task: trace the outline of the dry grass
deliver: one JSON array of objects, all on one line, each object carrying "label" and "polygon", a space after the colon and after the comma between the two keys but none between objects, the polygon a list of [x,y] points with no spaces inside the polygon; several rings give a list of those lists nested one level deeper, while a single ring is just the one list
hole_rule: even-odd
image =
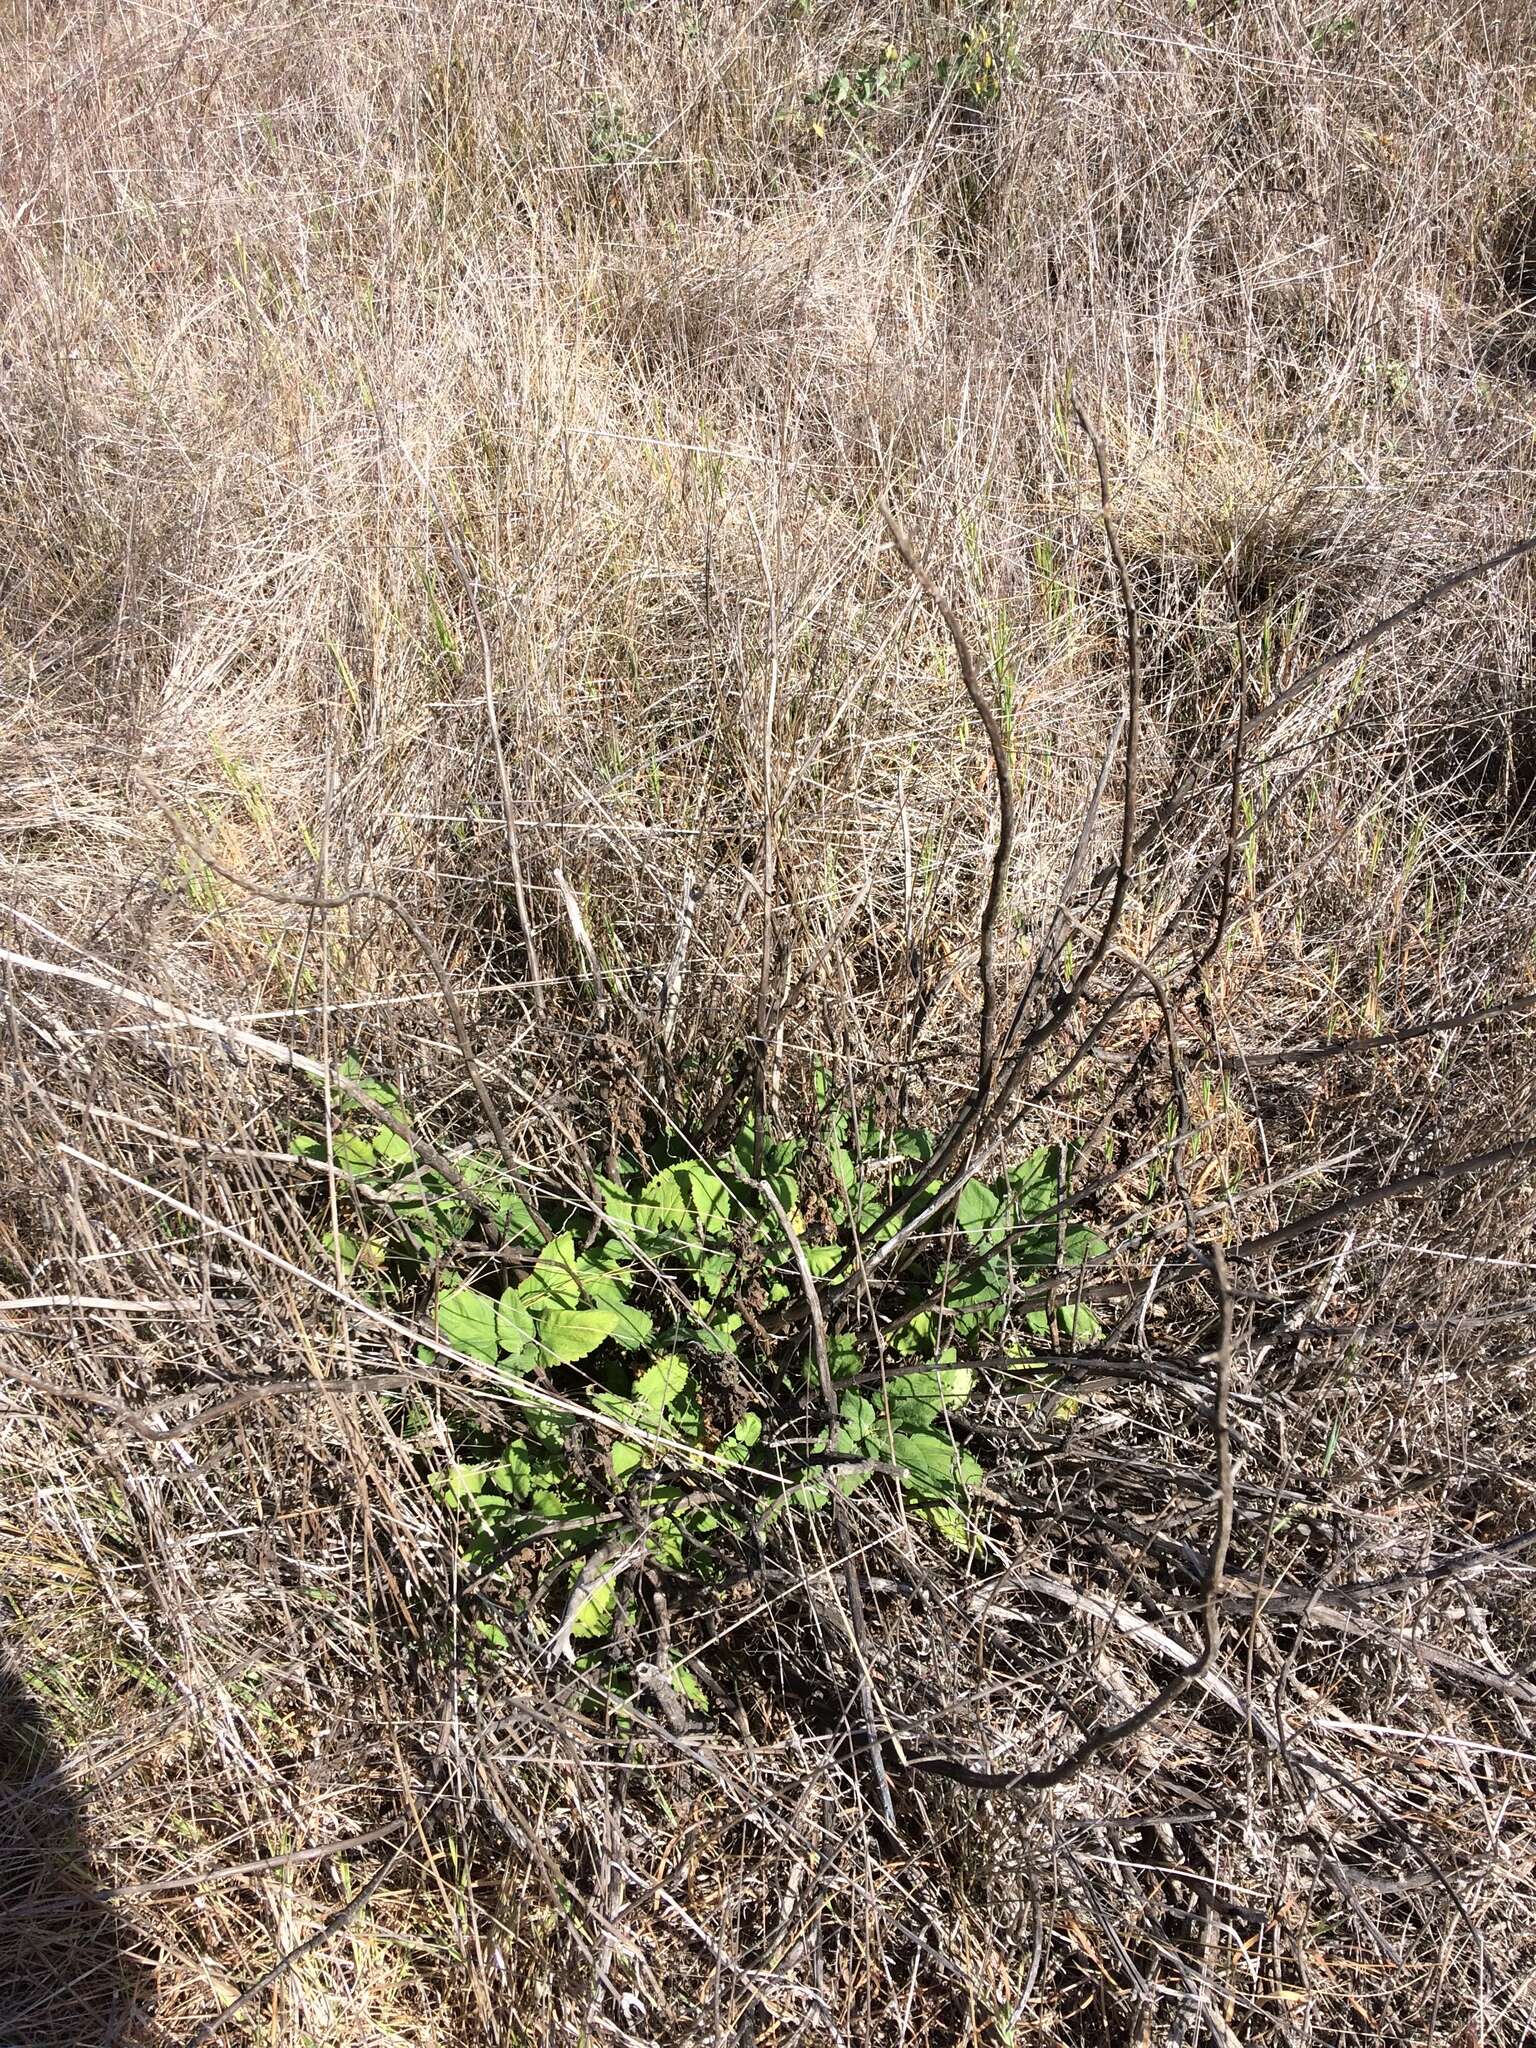
[{"label": "dry grass", "polygon": [[[1532,1134],[1531,1011],[1303,1062],[1262,1057],[1527,998],[1536,951],[1529,563],[1465,583],[1299,693],[1247,745],[1229,930],[1201,969],[1217,908],[1240,672],[1255,709],[1437,576],[1534,530],[1536,21],[1522,6],[1056,5],[987,11],[1004,77],[984,105],[935,85],[977,9],[771,5],[46,5],[10,0],[0,31],[0,813],[6,1086],[0,1101],[0,1461],[7,1624],[5,2044],[277,2044],[1518,2042],[1536,2022],[1531,1316],[1536,1189],[1521,1157],[1305,1223],[1351,1195]],[[986,752],[944,636],[900,570],[874,507],[885,483],[985,655],[1011,749],[1019,818],[998,960],[1011,1002],[1044,940],[1105,760],[1109,779],[1072,909],[1079,965],[1102,916],[1124,794],[1125,632],[1074,395],[1101,427],[1144,652],[1144,803],[1187,795],[1133,866],[1117,948],[1020,1097],[1016,1144],[1092,1141],[1119,1296],[1100,1358],[1062,1363],[1063,1406],[997,1394],[988,1561],[968,1571],[867,1491],[857,1497],[875,1697],[895,1747],[1029,1767],[1152,1695],[1195,1633],[1212,1517],[1210,1282],[1180,1265],[1192,1245],[1291,1233],[1237,1264],[1234,1542],[1222,1648],[1208,1680],[1055,1793],[1020,1798],[907,1775],[883,1834],[848,1736],[852,1660],[813,1550],[748,1557],[730,1594],[677,1612],[717,1691],[708,1720],[616,1726],[527,1641],[477,1659],[455,1525],[384,1395],[334,1383],[417,1369],[414,1346],[340,1280],[287,1139],[304,1095],[279,1062],[111,995],[112,986],[395,1077],[449,1145],[485,1137],[434,974],[392,904],[306,909],[315,892],[383,891],[431,934],[517,1148],[542,1172],[630,1137],[659,1099],[693,1103],[770,1010],[780,1114],[793,1120],[812,1061],[950,1116],[973,1070],[977,912],[996,834]],[[925,65],[851,120],[806,100],[891,44]],[[659,1044],[655,989],[691,876],[702,892],[671,1054]],[[628,1003],[595,1017],[557,870]],[[1171,1178],[1168,1122],[1182,1078],[1194,1131]],[[534,986],[512,880],[514,840],[541,977]],[[208,2023],[288,1957],[215,2037]],[[1171,990],[1168,1029],[1137,962]]]}]

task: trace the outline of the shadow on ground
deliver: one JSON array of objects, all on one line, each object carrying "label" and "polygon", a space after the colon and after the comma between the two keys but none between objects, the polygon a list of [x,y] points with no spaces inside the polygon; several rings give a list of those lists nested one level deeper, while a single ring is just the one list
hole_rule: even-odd
[{"label": "shadow on ground", "polygon": [[0,2048],[149,2048],[151,1983],[144,1961],[133,1953],[131,1933],[99,1896],[101,1879],[87,1850],[78,1802],[35,1702],[13,1673],[0,1661]]}]

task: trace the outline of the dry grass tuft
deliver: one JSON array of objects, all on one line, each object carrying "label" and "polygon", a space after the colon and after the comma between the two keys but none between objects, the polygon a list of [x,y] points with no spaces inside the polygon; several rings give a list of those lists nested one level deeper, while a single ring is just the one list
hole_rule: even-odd
[{"label": "dry grass tuft", "polygon": [[[1331,666],[1372,622],[1535,529],[1531,194],[1536,188],[1536,24],[1526,7],[1190,5],[508,5],[12,3],[0,11],[0,1025],[0,1475],[7,1632],[1,1699],[5,2044],[528,2044],[1516,2043],[1536,2024],[1536,1470],[1531,1429],[1533,790],[1529,555],[1461,583]],[[814,1071],[946,1128],[976,1076],[978,923],[999,836],[991,763],[949,639],[885,537],[883,487],[979,654],[1017,804],[995,948],[1003,1017],[1058,1021],[992,1120],[998,1144],[1075,1147],[1098,1229],[1101,1333],[1031,1377],[998,1373],[969,1425],[989,1470],[969,1561],[879,1485],[740,1543],[718,1582],[668,1581],[666,1626],[709,1683],[709,1715],[606,1697],[519,1623],[493,1656],[477,1626],[516,1610],[515,1573],[475,1584],[435,1473],[465,1415],[508,1429],[505,1382],[420,1362],[418,1301],[383,1306],[325,1247],[334,1184],[291,1150],[315,1096],[282,1055],[387,1075],[455,1159],[489,1139],[478,1080],[527,1172],[568,1186],[673,1115],[691,1131],[735,1071],[796,1128]],[[1218,1640],[1182,1693],[1054,1789],[973,1782],[1051,1763],[1194,1665],[1208,1608]],[[1209,1577],[1224,1492],[1212,1389],[1231,1380],[1226,1583]],[[1103,438],[1121,585],[1075,400]],[[1128,774],[1128,596],[1143,696]],[[1141,796],[1134,859],[1117,860],[1128,787]],[[862,1643],[838,1602],[850,1571],[868,1607]],[[675,1016],[663,988],[694,902]],[[858,1700],[890,1774],[884,1818]],[[874,1310],[841,1310],[873,1356]]]}]

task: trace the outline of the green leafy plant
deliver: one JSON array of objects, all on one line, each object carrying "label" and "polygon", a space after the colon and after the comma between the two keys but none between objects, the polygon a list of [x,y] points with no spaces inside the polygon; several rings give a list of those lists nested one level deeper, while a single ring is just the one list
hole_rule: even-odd
[{"label": "green leafy plant", "polygon": [[586,175],[591,196],[596,203],[609,209],[619,206],[626,181],[643,177],[651,167],[651,152],[655,138],[634,127],[621,111],[603,102],[593,102],[586,134]]},{"label": "green leafy plant", "polygon": [[[592,1181],[587,1201],[534,1195],[489,1153],[459,1160],[460,1187],[421,1161],[411,1143],[352,1105],[329,1132],[301,1131],[294,1151],[328,1158],[347,1183],[346,1227],[325,1241],[353,1281],[430,1315],[424,1361],[467,1356],[500,1375],[515,1394],[516,1432],[496,1442],[466,1425],[435,1478],[466,1524],[465,1554],[477,1574],[536,1547],[552,1565],[525,1611],[570,1653],[610,1635],[623,1621],[625,1577],[637,1567],[706,1579],[717,1567],[718,1537],[827,1507],[833,1496],[878,1481],[944,1542],[967,1551],[976,1537],[970,1507],[987,1474],[964,1435],[981,1363],[1035,1370],[1041,1348],[1094,1336],[1098,1327],[1083,1306],[1015,1306],[1020,1295],[1105,1249],[1091,1230],[1068,1222],[1063,1154],[1047,1147],[1007,1170],[965,1182],[946,1225],[922,1237],[902,1225],[909,1203],[938,1193],[923,1171],[936,1152],[933,1133],[854,1117],[818,1075],[808,1139],[758,1142],[750,1120],[705,1157],[674,1133]],[[806,1274],[820,1304],[881,1249],[909,1251],[874,1329],[829,1317],[823,1353],[808,1327]],[[503,1243],[494,1259],[477,1233],[476,1207],[493,1218]],[[353,1076],[384,1110],[399,1112],[396,1097]]]},{"label": "green leafy plant", "polygon": [[916,52],[900,52],[894,44],[887,44],[878,58],[859,68],[830,74],[814,92],[806,95],[804,103],[806,123],[817,136],[824,136],[830,115],[851,122],[896,98],[922,66],[922,59]]},{"label": "green leafy plant", "polygon": [[957,47],[937,61],[935,72],[938,84],[978,106],[995,102],[1001,95],[1004,79],[1015,66],[1016,54],[1012,33],[1000,27],[996,34],[985,24],[963,34]]},{"label": "green leafy plant", "polygon": [[901,98],[916,81],[926,76],[943,92],[974,108],[989,106],[1000,98],[1005,81],[1018,67],[1017,39],[1003,8],[992,23],[984,21],[962,32],[957,42],[946,42],[935,50],[902,49],[890,42],[870,61],[831,73],[800,101],[799,124],[821,138],[835,120],[845,131],[856,128],[864,118]]}]

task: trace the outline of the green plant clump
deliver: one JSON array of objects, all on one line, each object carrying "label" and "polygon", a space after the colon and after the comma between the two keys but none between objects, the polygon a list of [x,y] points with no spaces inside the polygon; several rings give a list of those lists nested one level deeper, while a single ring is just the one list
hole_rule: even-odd
[{"label": "green plant clump", "polygon": [[964,31],[957,41],[930,57],[917,50],[902,50],[891,42],[865,64],[832,73],[803,98],[801,120],[816,136],[823,137],[833,116],[847,127],[901,98],[914,81],[929,73],[938,89],[971,108],[992,106],[1000,99],[1005,79],[1013,74],[1019,62],[1016,38],[1005,13],[1000,16],[995,30],[984,22]]},{"label": "green plant clump", "polygon": [[[402,1304],[429,1307],[437,1341],[422,1345],[425,1362],[466,1355],[499,1373],[517,1393],[515,1433],[497,1443],[466,1427],[434,1476],[468,1523],[466,1555],[478,1574],[537,1544],[559,1558],[564,1645],[597,1640],[613,1630],[634,1546],[614,1542],[615,1528],[632,1530],[654,1568],[708,1579],[722,1533],[812,1511],[879,1478],[944,1541],[968,1551],[976,1537],[969,1505],[987,1475],[962,1437],[980,1360],[1026,1368],[1039,1364],[1035,1343],[1092,1338],[1098,1326],[1083,1306],[1011,1308],[1020,1291],[1104,1251],[1092,1230],[1067,1224],[1061,1151],[1042,1148],[1008,1171],[966,1182],[947,1226],[918,1241],[874,1333],[830,1324],[823,1357],[810,1333],[803,1259],[820,1302],[897,1234],[910,1203],[939,1192],[922,1178],[935,1139],[920,1129],[885,1130],[837,1105],[818,1076],[816,1137],[756,1144],[750,1122],[706,1158],[676,1137],[594,1179],[588,1203],[529,1198],[495,1155],[476,1154],[456,1166],[466,1189],[496,1217],[505,1244],[499,1262],[475,1250],[475,1210],[442,1174],[422,1165],[408,1141],[350,1108],[329,1137],[331,1161],[352,1183],[355,1229],[326,1238],[350,1279]],[[312,1130],[294,1138],[294,1151],[315,1157],[328,1142]],[[388,1089],[362,1084],[385,1109],[399,1109]],[[506,1284],[506,1252],[520,1256],[521,1276]],[[528,1613],[552,1613],[547,1593]],[[825,1407],[823,1363],[836,1410]]]}]

